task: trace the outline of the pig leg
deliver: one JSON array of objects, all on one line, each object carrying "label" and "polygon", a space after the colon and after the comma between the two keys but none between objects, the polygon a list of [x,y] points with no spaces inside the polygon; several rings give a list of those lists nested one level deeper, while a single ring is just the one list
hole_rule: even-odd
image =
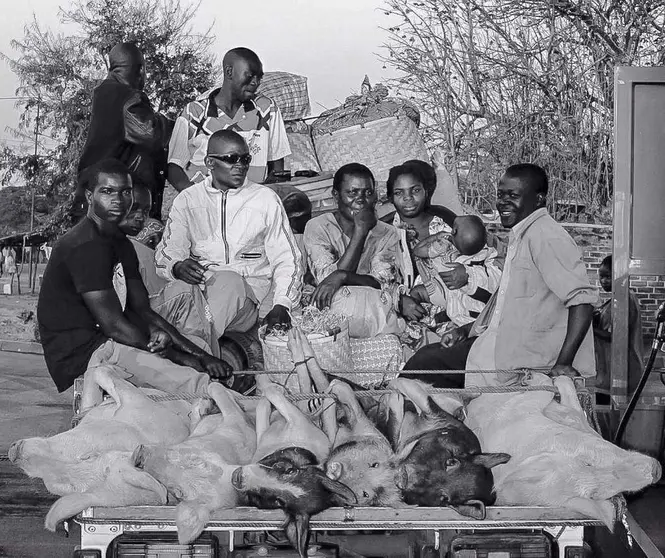
[{"label": "pig leg", "polygon": [[354,435],[379,435],[378,431],[367,417],[354,392],[348,384],[338,379],[331,381],[329,389],[348,410],[346,414],[349,425]]},{"label": "pig leg", "polygon": [[266,388],[263,393],[264,396],[286,420],[291,425],[295,425],[305,423],[311,426],[311,422],[295,404],[288,400],[283,390],[274,385]]},{"label": "pig leg", "polygon": [[[301,393],[313,393],[312,382],[305,359],[301,342],[301,336],[298,335],[299,331],[297,328],[290,328],[288,335],[288,339],[287,346],[291,353],[299,383]],[[308,411],[310,401],[298,401],[296,404],[301,411],[306,412]]]},{"label": "pig leg", "polygon": [[330,383],[327,377],[319,365],[311,345],[304,334],[300,330],[296,330],[296,335],[299,340],[302,349],[303,359],[307,364],[307,368],[310,376],[318,392],[323,394],[329,387]]},{"label": "pig leg", "polygon": [[430,418],[435,418],[444,420],[455,426],[462,426],[462,422],[458,420],[451,414],[443,409],[434,401],[429,393],[425,390],[424,385],[414,380],[403,378],[397,378],[390,382],[389,387],[397,390],[414,403],[419,412]]},{"label": "pig leg", "polygon": [[105,391],[111,396],[118,406],[120,406],[120,399],[113,379],[119,377],[123,379],[129,375],[117,367],[110,365],[98,365],[87,370],[84,375],[84,385],[82,395],[81,404],[82,412],[86,411],[102,402],[103,398],[103,392]]},{"label": "pig leg", "polygon": [[208,387],[208,393],[221,412],[224,417],[245,418],[245,413],[238,403],[230,390],[217,382],[211,382]]},{"label": "pig leg", "polygon": [[272,408],[271,402],[264,398],[260,400],[256,408],[256,420],[255,424],[256,438],[257,441],[261,439],[270,426],[270,419]]}]

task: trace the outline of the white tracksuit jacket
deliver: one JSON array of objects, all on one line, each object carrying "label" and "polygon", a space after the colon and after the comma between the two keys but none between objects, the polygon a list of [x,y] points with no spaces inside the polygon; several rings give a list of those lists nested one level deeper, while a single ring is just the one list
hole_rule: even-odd
[{"label": "white tracksuit jacket", "polygon": [[279,196],[268,187],[247,180],[240,189],[223,192],[213,187],[211,176],[181,192],[174,200],[162,239],[156,250],[155,259],[158,274],[168,280],[174,280],[172,269],[174,264],[191,257],[203,265],[211,264],[209,269],[234,271],[244,277],[261,303],[273,289],[273,304],[280,304],[290,309],[297,306],[301,298],[303,273],[301,255]]}]

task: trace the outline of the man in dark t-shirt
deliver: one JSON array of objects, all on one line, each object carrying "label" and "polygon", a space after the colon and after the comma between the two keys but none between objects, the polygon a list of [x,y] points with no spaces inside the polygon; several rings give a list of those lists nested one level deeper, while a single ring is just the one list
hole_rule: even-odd
[{"label": "man in dark t-shirt", "polygon": [[[131,243],[117,227],[132,205],[132,184],[127,166],[113,159],[99,162],[89,171],[85,194],[88,202],[87,216],[56,243],[44,274],[37,310],[38,323],[47,367],[59,391],[64,391],[91,366],[110,365],[123,369],[135,385],[152,387],[171,392],[204,392],[210,377],[221,378],[228,376],[228,368],[219,360],[196,346],[150,308],[148,295],[139,273],[137,256]],[[113,286],[114,269],[117,263],[122,264],[127,287],[127,300],[124,312]]]}]

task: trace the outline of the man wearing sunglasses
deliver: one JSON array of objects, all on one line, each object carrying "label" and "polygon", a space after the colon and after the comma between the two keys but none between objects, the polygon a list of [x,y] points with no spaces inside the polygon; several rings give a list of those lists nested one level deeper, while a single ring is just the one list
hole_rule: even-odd
[{"label": "man wearing sunglasses", "polygon": [[252,159],[246,142],[239,134],[230,130],[219,130],[209,138],[205,162],[210,174],[206,178],[183,191],[174,201],[164,233],[155,255],[158,274],[168,280],[178,279],[203,288],[212,317],[218,338],[228,331],[246,332],[256,324],[258,318],[263,318],[269,330],[290,325],[289,311],[299,303],[302,289],[303,268],[300,253],[279,196],[271,189],[247,179],[248,170]]},{"label": "man wearing sunglasses", "polygon": [[253,182],[264,183],[272,172],[281,171],[284,167],[284,157],[291,153],[284,123],[279,109],[272,99],[256,93],[263,76],[263,66],[257,55],[249,49],[240,47],[228,51],[223,59],[223,83],[188,104],[177,119],[169,145],[168,164],[168,179],[175,189],[180,191],[201,180],[209,174],[205,160],[209,138],[216,131],[226,129],[238,132],[247,142],[252,159],[249,165],[248,176]]}]

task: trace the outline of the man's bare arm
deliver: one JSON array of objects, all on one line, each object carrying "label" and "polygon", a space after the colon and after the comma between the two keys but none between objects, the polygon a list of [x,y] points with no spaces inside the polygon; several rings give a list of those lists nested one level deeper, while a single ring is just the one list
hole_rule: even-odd
[{"label": "man's bare arm", "polygon": [[584,339],[591,324],[593,311],[593,306],[590,304],[582,304],[573,306],[568,309],[568,314],[567,331],[558,357],[555,366],[571,366],[581,344]]},{"label": "man's bare arm", "polygon": [[147,351],[148,338],[145,333],[124,315],[117,295],[114,289],[86,292],[82,294],[83,300],[100,327],[104,335],[117,342],[126,345],[135,347]]}]

